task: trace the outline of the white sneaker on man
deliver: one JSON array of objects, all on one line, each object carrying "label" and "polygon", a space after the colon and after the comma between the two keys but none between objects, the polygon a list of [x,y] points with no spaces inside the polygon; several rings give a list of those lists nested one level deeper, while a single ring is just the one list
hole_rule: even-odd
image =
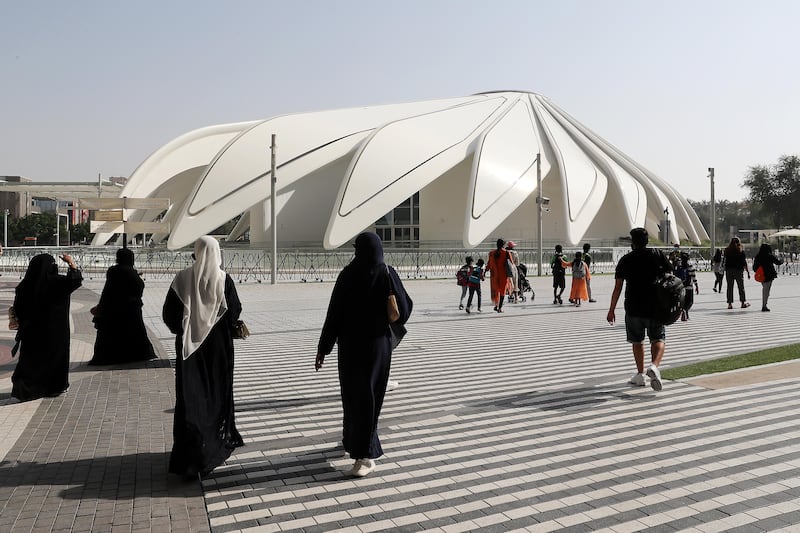
[{"label": "white sneaker on man", "polygon": [[646,385],[645,376],[641,373],[637,373],[633,375],[629,381],[630,386],[631,385],[638,386],[642,386],[642,387]]},{"label": "white sneaker on man", "polygon": [[650,385],[654,391],[662,391],[662,382],[660,372],[657,366],[651,365],[647,370],[647,375],[650,379]]},{"label": "white sneaker on man", "polygon": [[348,474],[354,477],[364,477],[373,471],[375,467],[375,462],[371,459],[357,459]]}]

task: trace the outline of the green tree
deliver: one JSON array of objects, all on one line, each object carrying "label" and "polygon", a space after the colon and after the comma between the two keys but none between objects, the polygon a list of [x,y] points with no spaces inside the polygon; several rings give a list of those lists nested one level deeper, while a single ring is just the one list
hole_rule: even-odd
[{"label": "green tree", "polygon": [[[741,229],[766,229],[770,227],[770,221],[760,210],[751,208],[751,203],[746,201],[736,201],[722,200],[717,202],[716,211],[717,244],[724,242],[731,236],[731,227],[734,233]],[[697,201],[688,200],[706,229],[710,234],[710,201]]]},{"label": "green tree", "polygon": [[82,243],[91,241],[93,237],[93,233],[90,232],[90,225],[88,221],[83,223],[75,224],[71,227],[71,239],[73,243]]},{"label": "green tree", "polygon": [[759,210],[767,219],[772,227],[779,228],[788,225],[794,226],[800,224],[800,156],[795,156],[782,155],[775,165],[759,165],[750,167],[742,185],[749,190],[748,200],[752,206],[759,206]]},{"label": "green tree", "polygon": [[8,229],[9,235],[9,240],[18,246],[25,245],[25,237],[35,237],[37,240],[36,245],[55,245],[56,213],[35,213],[24,217],[20,217],[9,221]]}]

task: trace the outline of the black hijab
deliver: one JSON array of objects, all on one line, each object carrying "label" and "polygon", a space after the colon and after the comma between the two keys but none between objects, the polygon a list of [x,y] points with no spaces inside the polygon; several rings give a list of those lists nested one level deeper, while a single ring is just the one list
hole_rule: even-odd
[{"label": "black hijab", "polygon": [[107,314],[112,309],[118,308],[122,309],[133,304],[142,307],[141,298],[145,284],[134,267],[134,252],[127,248],[119,248],[116,253],[116,264],[109,268],[106,275],[106,282],[100,297],[100,306]]},{"label": "black hijab", "polygon": [[130,249],[126,248],[120,248],[116,253],[116,263],[122,266],[130,267],[134,267],[134,253]]},{"label": "black hijab", "polygon": [[386,312],[386,304],[390,286],[390,277],[395,287],[398,304],[400,306],[402,285],[394,272],[385,265],[382,244],[378,234],[365,232],[358,235],[355,241],[355,257],[341,272],[334,287],[319,344],[319,352],[326,354],[332,350],[335,340],[351,344],[360,340],[388,335],[388,322]]},{"label": "black hijab", "polygon": [[50,279],[58,276],[58,270],[53,256],[49,254],[38,254],[32,258],[27,269],[23,279],[16,288],[15,292],[20,301],[27,305],[35,305],[43,303],[48,296],[48,288]]},{"label": "black hijab", "polygon": [[[358,271],[360,275],[367,275],[373,283],[376,275],[385,275],[385,266],[383,249],[381,239],[377,234],[365,232],[358,235],[354,243],[355,249],[355,256],[350,265],[354,270]],[[368,286],[372,286],[375,284],[370,282]]]}]

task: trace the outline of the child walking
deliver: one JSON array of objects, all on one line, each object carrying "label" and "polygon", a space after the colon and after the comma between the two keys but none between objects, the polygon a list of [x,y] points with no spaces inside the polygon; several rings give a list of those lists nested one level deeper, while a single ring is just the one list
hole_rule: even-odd
[{"label": "child walking", "polygon": [[478,258],[476,265],[473,267],[468,279],[469,294],[467,303],[466,312],[470,313],[473,300],[473,296],[477,293],[477,311],[481,313],[481,283],[484,279],[485,274],[483,269],[484,263],[483,259]]},{"label": "child walking", "polygon": [[464,309],[463,303],[468,289],[468,279],[472,270],[473,263],[473,259],[470,255],[465,258],[465,264],[456,272],[457,285],[461,287],[461,293],[459,307],[459,311]]}]

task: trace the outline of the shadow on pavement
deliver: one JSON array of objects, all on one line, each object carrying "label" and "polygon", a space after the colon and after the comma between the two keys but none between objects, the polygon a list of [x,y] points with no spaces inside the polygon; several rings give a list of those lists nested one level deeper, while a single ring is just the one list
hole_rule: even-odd
[{"label": "shadow on pavement", "polygon": [[56,494],[63,499],[85,500],[89,499],[108,500],[125,500],[161,494],[173,497],[195,497],[202,496],[202,489],[198,480],[186,481],[179,476],[168,474],[169,453],[140,453],[122,456],[100,457],[47,463],[20,461],[0,461],[0,487],[16,488],[30,486],[65,486]]}]

